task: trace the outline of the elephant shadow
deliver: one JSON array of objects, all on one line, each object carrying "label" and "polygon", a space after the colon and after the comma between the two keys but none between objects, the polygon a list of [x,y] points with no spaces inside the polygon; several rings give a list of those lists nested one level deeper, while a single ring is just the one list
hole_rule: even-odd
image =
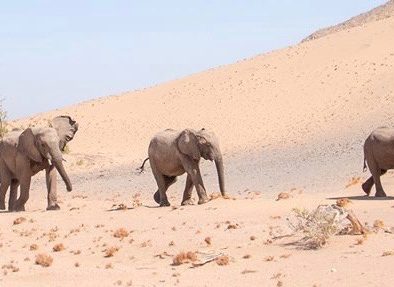
[{"label": "elephant shadow", "polygon": [[346,198],[350,200],[362,200],[377,201],[381,201],[394,200],[394,196],[379,197],[371,196],[363,195],[365,196],[351,196],[335,197],[325,198],[329,200],[335,200],[344,199]]}]

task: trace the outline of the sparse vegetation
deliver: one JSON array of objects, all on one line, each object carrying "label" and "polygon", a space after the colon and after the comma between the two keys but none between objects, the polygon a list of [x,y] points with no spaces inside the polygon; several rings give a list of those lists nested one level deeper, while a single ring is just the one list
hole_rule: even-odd
[{"label": "sparse vegetation", "polygon": [[338,233],[343,229],[343,225],[341,223],[341,209],[339,208],[334,210],[332,206],[320,206],[316,209],[311,211],[304,209],[293,209],[294,221],[295,222],[289,221],[290,228],[297,232],[301,232],[304,236],[300,242],[307,249],[318,249],[323,247],[327,242],[330,237]]},{"label": "sparse vegetation", "polygon": [[217,265],[222,266],[229,265],[230,261],[229,257],[226,255],[221,255],[223,256],[218,256],[220,257],[216,258],[215,263],[216,261]]},{"label": "sparse vegetation", "polygon": [[121,240],[129,235],[129,232],[124,228],[120,228],[116,230],[113,235],[116,238],[120,238]]},{"label": "sparse vegetation", "polygon": [[112,257],[115,253],[119,251],[119,247],[113,247],[115,246],[111,247],[110,247],[104,250],[104,257]]},{"label": "sparse vegetation", "polygon": [[53,261],[53,259],[50,255],[44,254],[42,253],[37,255],[35,260],[35,264],[40,265],[44,267],[48,267],[52,265]]},{"label": "sparse vegetation", "polygon": [[197,256],[195,252],[190,251],[188,252],[182,252],[177,255],[173,258],[173,265],[177,266],[183,264],[187,263],[194,262],[197,260]]},{"label": "sparse vegetation", "polygon": [[61,243],[54,245],[53,250],[55,252],[59,252],[64,250],[65,248],[63,244]]}]

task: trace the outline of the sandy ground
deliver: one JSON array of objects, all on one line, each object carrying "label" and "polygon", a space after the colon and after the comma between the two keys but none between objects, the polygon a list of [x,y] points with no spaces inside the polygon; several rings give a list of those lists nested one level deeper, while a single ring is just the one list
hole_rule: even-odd
[{"label": "sandy ground", "polygon": [[[34,178],[26,213],[1,213],[0,230],[0,286],[174,286],[392,286],[394,276],[388,271],[394,262],[394,256],[382,256],[384,252],[394,251],[394,235],[380,230],[366,237],[352,235],[334,236],[325,247],[319,250],[304,250],[296,243],[300,236],[292,235],[287,219],[295,208],[315,208],[320,204],[334,204],[337,197],[348,197],[353,201],[349,206],[363,222],[372,226],[376,220],[382,220],[387,230],[394,226],[393,197],[379,200],[363,198],[360,184],[369,174],[362,172],[363,160],[362,143],[374,127],[385,125],[392,126],[394,105],[394,18],[388,18],[297,45],[153,87],[87,102],[13,122],[13,127],[26,127],[30,124],[41,125],[56,115],[69,114],[80,123],[80,129],[70,145],[70,153],[65,155],[66,165],[74,186],[73,192],[67,193],[59,180],[60,211],[46,212],[46,191],[43,172]],[[179,207],[185,179],[181,178],[168,191],[172,207],[158,209],[152,198],[156,185],[149,167],[142,175],[135,171],[146,156],[149,140],[155,132],[167,128],[183,129],[187,127],[212,129],[219,136],[224,154],[227,189],[232,199],[216,199],[204,205]],[[215,261],[194,269],[192,264],[172,265],[173,257],[183,251],[194,251],[201,259],[207,252],[222,253],[230,259],[228,266],[219,266]],[[208,193],[218,192],[218,186],[214,164],[204,161],[201,168]],[[394,195],[394,176],[390,171],[382,180],[388,194]],[[54,260],[50,267],[34,264],[39,253],[49,254]],[[278,192],[291,192],[290,199],[275,201]],[[120,227],[129,233],[122,239],[113,236]],[[110,257],[105,257],[105,250],[111,247],[119,249]],[[54,253],[53,246],[62,243],[65,249]],[[19,224],[13,224],[19,216],[27,219]],[[114,210],[121,204],[128,206],[127,210]],[[354,177],[359,179],[348,187]],[[211,244],[204,241],[209,236]]]}]

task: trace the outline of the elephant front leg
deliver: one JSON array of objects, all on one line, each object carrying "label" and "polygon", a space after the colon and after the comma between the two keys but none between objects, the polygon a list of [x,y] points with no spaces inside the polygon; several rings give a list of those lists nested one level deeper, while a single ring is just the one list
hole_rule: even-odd
[{"label": "elephant front leg", "polygon": [[46,169],[46,182],[48,194],[47,199],[48,203],[47,208],[47,210],[57,210],[61,209],[57,202],[57,173],[55,167],[52,165]]},{"label": "elephant front leg", "polygon": [[183,197],[181,205],[192,205],[193,203],[192,196],[193,186],[193,182],[191,176],[188,174],[187,176],[185,188],[183,195]]},{"label": "elephant front leg", "polygon": [[5,179],[3,178],[1,182],[0,189],[0,210],[5,210],[5,199],[6,193],[10,185],[10,181],[9,179]]},{"label": "elephant front leg", "polygon": [[26,176],[22,176],[20,180],[20,195],[18,199],[15,203],[12,210],[10,211],[25,211],[25,204],[29,198],[29,194],[31,181],[31,176],[29,175],[24,175]]},{"label": "elephant front leg", "polygon": [[200,171],[198,165],[187,170],[190,176],[194,185],[196,188],[199,199],[198,204],[203,204],[209,201],[202,179]]}]

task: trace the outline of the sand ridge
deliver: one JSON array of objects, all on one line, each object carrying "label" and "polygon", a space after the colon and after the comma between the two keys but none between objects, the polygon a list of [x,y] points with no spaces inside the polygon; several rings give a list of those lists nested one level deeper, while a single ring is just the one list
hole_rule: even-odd
[{"label": "sand ridge", "polygon": [[[338,196],[352,199],[350,207],[362,221],[370,226],[380,219],[388,229],[394,226],[392,197],[383,200],[363,199],[360,184],[369,174],[362,172],[362,144],[372,129],[382,125],[393,125],[394,53],[393,47],[394,21],[391,17],[334,33],[317,39],[141,90],[98,99],[12,122],[13,127],[26,127],[30,124],[45,125],[49,119],[60,114],[68,114],[78,121],[80,128],[65,157],[66,166],[74,186],[73,192],[66,194],[63,182],[58,182],[61,211],[45,212],[46,194],[43,173],[33,178],[30,198],[23,213],[1,213],[0,230],[0,286],[68,286],[78,284],[84,286],[241,286],[391,286],[394,278],[387,270],[393,264],[393,234],[381,230],[368,236],[334,236],[325,248],[317,251],[299,249],[294,243],[286,219],[294,208],[315,208],[320,204],[333,204]],[[183,207],[179,206],[185,178],[181,178],[168,192],[171,208],[158,208],[152,197],[157,186],[149,169],[141,175],[135,170],[146,156],[149,140],[154,133],[165,128],[183,129],[187,127],[212,129],[218,135],[224,155],[227,185],[231,199],[216,199],[204,205]],[[173,256],[188,251],[198,254],[214,252],[228,256],[230,264],[221,266],[214,262],[195,268],[189,263],[173,267]],[[202,162],[203,178],[209,194],[219,191],[213,163]],[[394,186],[393,173],[389,172],[382,180],[388,194],[393,195]],[[38,254],[48,255],[54,260],[48,268],[36,264]],[[289,198],[276,201],[278,192],[290,193]],[[41,256],[39,262],[50,262],[49,258]]]}]

